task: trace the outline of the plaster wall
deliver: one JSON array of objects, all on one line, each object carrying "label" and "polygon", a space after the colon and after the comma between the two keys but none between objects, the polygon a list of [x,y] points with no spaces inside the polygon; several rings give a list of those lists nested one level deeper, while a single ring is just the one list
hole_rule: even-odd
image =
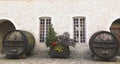
[{"label": "plaster wall", "polygon": [[70,32],[71,36],[72,39],[73,35],[73,21],[72,17],[77,16],[85,16],[86,18],[86,38],[87,36],[86,42],[87,40],[86,44],[88,44],[90,36],[97,31],[104,30],[109,31],[109,28],[113,21],[119,18],[120,18],[120,0],[0,0],[0,19],[7,19],[13,22],[17,29],[22,30],[30,31],[34,36],[36,40],[36,46],[39,46],[40,42],[39,44],[39,17],[45,16],[49,16],[52,17],[52,23],[54,27],[56,32],[59,34],[61,34],[66,31]]}]

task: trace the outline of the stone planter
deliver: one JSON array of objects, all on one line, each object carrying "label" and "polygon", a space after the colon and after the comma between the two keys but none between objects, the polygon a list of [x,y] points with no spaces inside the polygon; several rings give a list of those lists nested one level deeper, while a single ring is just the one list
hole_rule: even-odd
[{"label": "stone planter", "polygon": [[62,51],[54,50],[57,48],[55,47],[50,47],[49,54],[51,58],[68,58],[70,54],[70,51],[69,46],[63,46],[62,44],[62,47],[64,47]]}]

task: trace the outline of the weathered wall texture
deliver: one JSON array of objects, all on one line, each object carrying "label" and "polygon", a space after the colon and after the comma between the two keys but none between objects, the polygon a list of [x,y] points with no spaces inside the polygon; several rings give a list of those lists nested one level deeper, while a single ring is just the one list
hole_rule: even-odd
[{"label": "weathered wall texture", "polygon": [[95,32],[101,30],[105,30],[109,31],[109,28],[112,22],[120,17],[120,0],[0,0],[0,19],[8,19],[12,21],[15,25],[17,29],[26,30],[31,32],[35,36],[37,44],[35,45],[39,45],[39,17],[44,16],[48,16],[52,17],[52,22],[55,29],[58,34],[62,34],[65,31],[67,31],[71,33],[71,38],[73,34],[73,24],[72,26],[73,21],[72,17],[77,16],[85,16],[86,18],[86,24],[87,24],[86,28],[87,32],[86,37],[87,35],[87,42],[85,43],[88,43],[90,36]]}]

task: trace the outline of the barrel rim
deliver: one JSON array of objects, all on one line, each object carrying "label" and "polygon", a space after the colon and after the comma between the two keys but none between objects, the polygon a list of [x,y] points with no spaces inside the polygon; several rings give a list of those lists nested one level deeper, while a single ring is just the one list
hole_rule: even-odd
[{"label": "barrel rim", "polygon": [[[93,53],[94,54],[100,58],[104,59],[108,59],[112,58],[116,56],[119,48],[119,44],[117,39],[114,34],[111,33],[107,31],[99,31],[95,33],[91,36],[91,37],[89,41],[89,45],[91,50]],[[93,51],[92,42],[97,35],[102,33],[106,33],[110,34],[115,38],[116,42],[115,42],[117,45],[116,50],[112,56],[111,57],[107,57],[107,58],[99,56],[97,53],[95,53],[94,49]]]}]

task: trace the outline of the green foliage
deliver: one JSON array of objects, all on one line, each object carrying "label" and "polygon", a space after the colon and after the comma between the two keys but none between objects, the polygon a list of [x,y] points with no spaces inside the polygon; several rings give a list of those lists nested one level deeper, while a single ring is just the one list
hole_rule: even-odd
[{"label": "green foliage", "polygon": [[55,32],[53,27],[52,26],[51,24],[49,27],[49,32],[46,38],[46,46],[49,47],[51,46],[51,43],[57,41],[56,34],[56,32]]}]

